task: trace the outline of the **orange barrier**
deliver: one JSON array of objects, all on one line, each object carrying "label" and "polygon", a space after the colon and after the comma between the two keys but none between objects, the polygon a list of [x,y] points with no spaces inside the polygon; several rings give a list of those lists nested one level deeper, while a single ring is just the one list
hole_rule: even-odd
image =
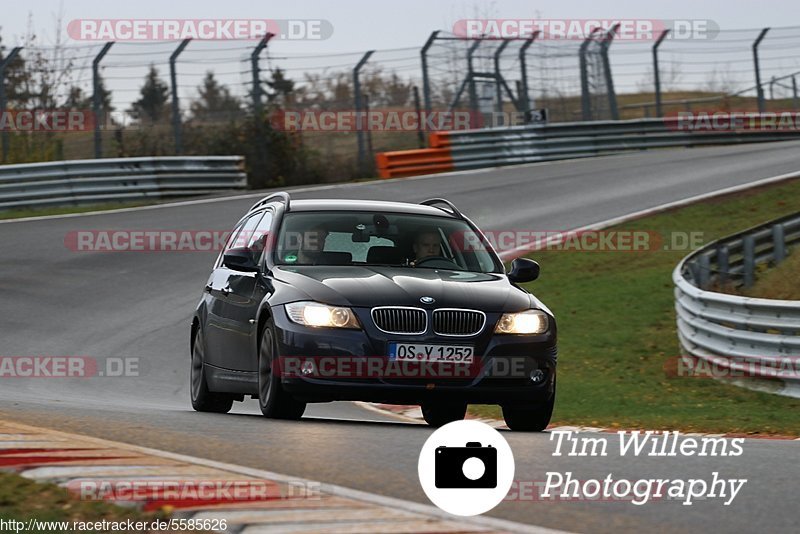
[{"label": "orange barrier", "polygon": [[450,132],[446,131],[441,131],[437,132],[433,132],[429,134],[428,139],[429,146],[432,148],[443,148],[451,146]]},{"label": "orange barrier", "polygon": [[453,163],[450,148],[427,148],[411,150],[384,152],[376,154],[376,164],[381,178],[387,178],[402,177],[441,172],[453,170]]}]

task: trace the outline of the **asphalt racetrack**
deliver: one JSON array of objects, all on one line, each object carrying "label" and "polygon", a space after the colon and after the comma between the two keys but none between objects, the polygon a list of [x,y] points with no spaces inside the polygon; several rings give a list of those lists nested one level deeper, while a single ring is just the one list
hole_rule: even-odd
[{"label": "asphalt racetrack", "polygon": [[[3,379],[0,391],[0,417],[273,471],[428,504],[417,480],[417,455],[431,429],[347,403],[312,405],[301,422],[272,421],[259,416],[256,400],[235,404],[231,415],[193,413],[189,403],[189,321],[215,257],[214,252],[76,252],[65,246],[65,235],[76,230],[228,230],[256,199],[234,198],[222,200],[121,212],[0,224],[0,291],[0,328],[3,356],[78,355],[94,358],[139,358],[139,377]],[[652,152],[407,179],[310,188],[292,193],[294,198],[359,198],[416,202],[444,195],[485,230],[566,230],[716,190],[800,170],[800,142]],[[629,458],[613,454],[600,458],[553,457],[549,434],[504,433],[516,457],[516,480],[543,481],[547,471],[572,472],[579,479],[627,478],[711,478],[714,471],[724,478],[749,479],[730,507],[717,498],[686,505],[665,499],[637,506],[627,502],[557,502],[520,499],[499,505],[489,515],[520,522],[582,533],[625,530],[751,532],[795,531],[798,517],[796,501],[799,441],[746,440],[743,456],[710,458]],[[548,303],[558,314],[558,302]]]}]

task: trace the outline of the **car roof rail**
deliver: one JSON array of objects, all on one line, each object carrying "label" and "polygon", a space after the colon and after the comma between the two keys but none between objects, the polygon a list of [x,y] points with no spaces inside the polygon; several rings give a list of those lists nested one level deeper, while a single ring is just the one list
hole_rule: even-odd
[{"label": "car roof rail", "polygon": [[290,201],[291,201],[289,193],[282,191],[273,193],[263,198],[257,202],[251,207],[249,211],[252,211],[266,204],[275,200],[282,200],[285,205],[285,211],[289,211],[290,207]]},{"label": "car roof rail", "polygon": [[448,211],[439,206],[434,206],[437,204],[443,204],[449,208],[451,213],[455,216],[459,218],[464,219],[464,217],[461,213],[452,202],[443,198],[431,198],[419,203],[422,205],[437,207],[443,211]]}]

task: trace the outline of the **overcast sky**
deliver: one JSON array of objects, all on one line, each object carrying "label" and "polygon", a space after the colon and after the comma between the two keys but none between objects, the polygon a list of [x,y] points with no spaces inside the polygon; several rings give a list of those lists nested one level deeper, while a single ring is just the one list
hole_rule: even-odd
[{"label": "overcast sky", "polygon": [[655,2],[636,0],[496,0],[492,1],[472,0],[461,2],[450,0],[286,0],[280,1],[220,0],[140,0],[121,2],[105,0],[33,0],[28,2],[1,0],[0,21],[4,43],[12,44],[24,33],[30,15],[37,33],[44,38],[42,44],[50,44],[54,38],[56,22],[61,11],[64,27],[70,20],[84,18],[207,18],[326,19],[334,26],[333,36],[322,43],[295,42],[299,51],[306,52],[313,49],[328,52],[418,46],[432,30],[452,28],[453,21],[475,15],[508,18],[526,18],[534,17],[575,19],[606,18],[712,19],[723,29],[800,25],[800,2],[781,0],[666,0]]}]

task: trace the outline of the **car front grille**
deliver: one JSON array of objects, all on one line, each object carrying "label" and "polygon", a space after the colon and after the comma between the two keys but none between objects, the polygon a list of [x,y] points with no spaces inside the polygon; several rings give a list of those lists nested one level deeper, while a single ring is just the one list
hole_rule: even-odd
[{"label": "car front grille", "polygon": [[423,334],[427,329],[427,316],[425,310],[420,308],[400,307],[377,307],[372,309],[372,317],[374,322],[377,327],[384,332],[394,334]]},{"label": "car front grille", "polygon": [[456,309],[442,308],[433,311],[433,330],[437,335],[450,336],[471,336],[480,333],[484,328],[486,321],[486,317],[484,313],[477,310]]}]

